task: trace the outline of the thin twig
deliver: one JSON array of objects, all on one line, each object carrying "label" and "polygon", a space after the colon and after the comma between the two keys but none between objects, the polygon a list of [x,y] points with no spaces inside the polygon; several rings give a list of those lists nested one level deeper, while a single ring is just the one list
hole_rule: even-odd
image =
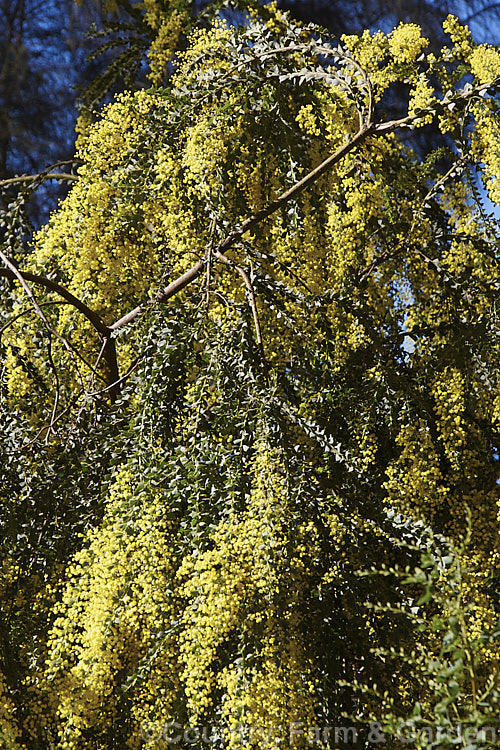
[{"label": "thin twig", "polygon": [[68,341],[51,326],[43,311],[39,305],[31,289],[27,283],[23,275],[2,251],[0,251],[0,258],[3,262],[9,271],[11,271],[20,283],[38,316],[42,321],[47,331],[48,336],[47,343],[47,352],[50,366],[54,375],[55,383],[55,393],[53,409],[46,439],[48,442],[48,437],[53,428],[54,424],[60,397],[60,385],[58,373],[52,355],[52,336],[59,340],[67,351],[75,366],[75,369],[82,388],[83,388],[83,383],[79,369],[73,353]]},{"label": "thin twig", "polygon": [[52,354],[52,336],[61,342],[63,346],[68,352],[70,357],[73,362],[80,384],[83,390],[83,382],[79,368],[71,348],[66,338],[57,332],[50,324],[23,275],[2,251],[0,251],[0,258],[8,270],[17,278],[31,303],[34,309],[46,328],[48,336],[47,345],[47,350],[49,363],[54,375],[56,390],[54,403],[51,420],[49,427],[49,433],[52,429],[60,396],[60,387],[59,378]]},{"label": "thin twig", "polygon": [[[422,216],[423,209],[425,205],[433,196],[440,187],[443,187],[446,182],[455,172],[460,165],[468,160],[468,156],[464,154],[452,164],[448,171],[437,180],[430,188],[421,202],[419,210],[415,212],[410,230],[407,234],[411,237],[415,226]],[[362,269],[359,275],[360,282],[362,282],[371,275],[374,269],[386,261],[394,258],[404,248],[400,242],[399,245],[391,251],[387,248],[379,255],[373,259],[369,265]]]},{"label": "thin twig", "polygon": [[[36,311],[31,307],[30,307],[23,310],[9,319],[0,329],[0,338],[5,331],[19,319],[26,315],[32,314],[36,314]],[[78,357],[89,370],[93,370],[93,367],[76,347],[68,339],[68,343],[76,357]],[[71,305],[72,303],[66,300],[49,300],[51,301],[40,302],[38,303],[41,308],[57,305]]]},{"label": "thin twig", "polygon": [[[59,338],[61,338],[59,334],[52,330],[50,324],[38,303],[31,289],[27,284],[24,276],[2,251],[0,251],[0,257],[10,274],[19,281],[33,307],[49,332]],[[4,273],[0,275],[8,275]]]},{"label": "thin twig", "polygon": [[[0,338],[5,331],[18,320],[24,316],[24,315],[33,314],[34,311],[32,307],[30,307],[25,309],[8,319],[8,320],[0,329]],[[55,305],[66,305],[71,303],[62,300],[58,301],[48,301],[39,303],[39,307],[45,307]]]},{"label": "thin twig", "polygon": [[47,352],[50,365],[53,372],[55,384],[55,393],[53,406],[50,421],[45,438],[45,443],[48,444],[51,432],[55,434],[54,426],[56,422],[57,413],[60,397],[60,384],[58,372],[53,359],[52,352],[52,339],[49,334],[47,348]]},{"label": "thin twig", "polygon": [[[10,451],[6,450],[2,451],[6,455],[17,455],[24,452],[38,441],[43,432],[49,429],[49,425],[43,424],[37,431],[34,437],[18,449]],[[54,421],[54,424],[58,422],[77,402],[81,397],[83,393],[80,389],[77,394],[73,396],[69,403],[57,416]]]},{"label": "thin twig", "polygon": [[209,305],[210,297],[211,270],[212,263],[212,259],[213,239],[215,235],[216,223],[216,218],[214,217],[211,224],[210,238],[207,250],[207,254],[206,283],[206,300],[207,310]]},{"label": "thin twig", "polygon": [[500,75],[491,81],[479,85],[467,91],[463,91],[453,96],[445,98],[434,105],[421,110],[414,114],[410,114],[404,117],[377,124],[373,126],[373,132],[379,134],[390,132],[401,127],[410,127],[417,121],[429,115],[434,115],[439,111],[446,108],[447,105],[456,103],[462,100],[468,101],[474,96],[479,96],[490,89],[497,89],[500,85]]},{"label": "thin twig", "polygon": [[[7,261],[7,268],[0,268],[0,275],[9,278],[21,278],[25,281],[31,281],[59,294],[85,316],[97,331],[105,343],[104,356],[108,372],[107,378],[109,383],[117,381],[119,377],[115,343],[111,336],[111,331],[101,319],[99,315],[57,282],[42,276],[28,272],[21,272],[3,255],[4,263]],[[23,288],[26,292],[27,284],[23,283]],[[112,393],[113,399],[116,394]],[[55,331],[54,335],[59,336]],[[81,385],[83,390],[83,381]]]},{"label": "thin twig", "polygon": [[55,180],[74,181],[79,179],[80,176],[69,173],[42,173],[44,172],[32,175],[24,175],[6,179],[0,181],[0,188],[3,187],[16,184],[30,182],[34,182],[37,180]]},{"label": "thin twig", "polygon": [[118,386],[119,386],[129,378],[132,373],[142,361],[143,357],[138,357],[129,368],[125,374],[120,377],[114,382],[99,390],[94,392],[85,392],[85,397],[95,397],[100,395],[113,389],[119,390]]},{"label": "thin twig", "polygon": [[219,251],[216,251],[215,255],[220,260],[236,269],[242,278],[246,287],[249,304],[252,311],[257,344],[262,364],[264,371],[268,371],[267,362],[264,349],[258,312],[255,295],[252,283],[250,278],[246,271],[240,266],[229,259]]},{"label": "thin twig", "polygon": [[103,338],[101,348],[98,354],[96,361],[94,365],[91,369],[91,373],[89,383],[89,388],[94,389],[95,377],[100,362],[105,350],[106,344],[106,339]]}]

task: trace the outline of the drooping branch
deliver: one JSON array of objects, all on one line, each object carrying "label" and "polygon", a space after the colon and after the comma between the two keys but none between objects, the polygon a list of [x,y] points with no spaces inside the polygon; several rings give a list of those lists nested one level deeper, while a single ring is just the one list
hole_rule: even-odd
[{"label": "drooping branch", "polygon": [[[32,307],[28,307],[10,318],[8,320],[0,329],[0,339],[5,330],[6,330],[18,320],[26,315],[31,314],[34,312]],[[41,308],[56,305],[66,305],[71,303],[64,300],[56,301],[49,301],[38,303]]]},{"label": "drooping branch", "polygon": [[[116,349],[112,334],[140,316],[150,304],[165,303],[197,278],[204,268],[206,261],[205,256],[147,303],[136,307],[109,326],[104,323],[97,314],[58,283],[44,277],[26,272],[23,275],[26,280],[41,284],[46,288],[57,293],[73,305],[89,320],[105,341],[104,357],[109,371],[109,385],[118,382],[119,376],[116,358]],[[344,144],[290,188],[232,229],[210,252],[215,255],[221,256],[239,240],[244,233],[250,230],[285,205],[327,172],[355,147],[360,144],[376,129],[381,133],[381,127],[369,122],[364,124],[351,140]],[[13,269],[5,268],[0,270],[0,275],[13,279],[16,275]],[[384,133],[401,125],[401,120],[385,124]],[[404,122],[413,118],[409,115]]]},{"label": "drooping branch", "polygon": [[[107,381],[110,386],[119,379],[115,342],[112,338],[110,330],[101,319],[99,315],[57,282],[37,274],[19,271],[15,266],[4,254],[0,252],[0,256],[6,267],[0,269],[0,277],[4,277],[18,280],[21,284],[37,313],[44,323],[55,336],[65,341],[58,333],[51,330],[43,312],[40,308],[26,282],[30,281],[56,293],[73,306],[87,318],[100,335],[103,341],[103,355],[107,368]],[[115,392],[111,389],[112,397],[117,396]]]},{"label": "drooping branch", "polygon": [[222,262],[235,268],[243,280],[247,291],[248,299],[254,321],[255,335],[263,370],[267,372],[267,361],[265,355],[260,323],[254,289],[249,274],[240,266],[233,262],[218,250],[215,255]]},{"label": "drooping branch", "polygon": [[65,337],[60,334],[52,327],[36,299],[31,289],[23,275],[4,253],[0,250],[0,258],[6,267],[19,282],[32,305],[36,313],[42,321],[47,331],[48,337],[47,353],[49,362],[55,379],[55,396],[51,419],[46,439],[53,428],[54,420],[57,414],[57,410],[60,396],[60,383],[57,369],[53,360],[52,349],[52,336],[59,340],[68,352],[70,357],[74,362],[78,376],[81,382],[81,376],[71,348]]},{"label": "drooping branch", "polygon": [[[56,282],[43,276],[24,271],[19,272],[25,280],[43,286],[49,290],[55,292],[60,296],[71,304],[89,320],[97,331],[104,336],[109,335],[109,329],[95,312],[62,286]],[[0,277],[4,277],[14,279],[19,277],[12,266],[5,268],[0,268]]]},{"label": "drooping branch", "polygon": [[[0,339],[4,332],[18,320],[27,315],[36,314],[36,312],[31,305],[8,319],[6,323],[0,328]],[[76,357],[81,360],[86,367],[92,371],[96,366],[91,365],[78,349],[69,340],[68,342]],[[64,305],[68,305],[72,306],[70,302],[66,300],[49,300],[51,301],[38,302],[39,307],[41,308]]]},{"label": "drooping branch", "polygon": [[[407,234],[411,237],[417,223],[422,220],[424,207],[440,188],[444,186],[449,179],[455,175],[462,165],[467,163],[469,156],[468,154],[463,154],[455,161],[445,174],[434,183],[421,201],[420,209],[414,213],[412,224]],[[359,283],[363,283],[377,267],[388,260],[392,259],[404,249],[404,243],[400,242],[396,247],[386,249],[372,260],[369,264],[359,272]]]},{"label": "drooping branch", "polygon": [[[327,172],[356,146],[363,142],[373,130],[373,124],[364,124],[352,139],[339,148],[305,176],[277,198],[271,201],[231,230],[217,245],[208,251],[214,255],[223,254],[236,243],[245,232],[249,231],[266,218],[277,211]],[[199,276],[206,262],[204,257],[150,301],[150,304],[165,302],[188,285]],[[110,326],[108,330],[115,331],[131,322],[146,310],[146,305],[142,304],[135,308]]]},{"label": "drooping branch", "polygon": [[[283,206],[330,169],[357,145],[363,141],[372,131],[372,126],[367,126],[362,127],[352,139],[327,158],[307,175],[289,189],[230,231],[214,248],[208,251],[214,255],[224,255],[224,251],[232,247],[241,236]],[[205,256],[168,286],[148,303],[140,305],[109,326],[109,331],[116,331],[131,322],[143,313],[147,308],[148,304],[164,303],[187,286],[201,274],[206,261]]]}]

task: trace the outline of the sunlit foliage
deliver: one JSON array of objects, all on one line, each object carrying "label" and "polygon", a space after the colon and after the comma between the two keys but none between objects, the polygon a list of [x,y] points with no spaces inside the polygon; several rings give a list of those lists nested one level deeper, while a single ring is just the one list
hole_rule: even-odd
[{"label": "sunlit foliage", "polygon": [[[193,28],[185,4],[146,1],[143,12],[154,37],[150,50],[152,89],[122,94],[78,130],[79,179],[47,225],[35,237],[19,271],[4,253],[1,407],[6,421],[2,437],[0,582],[1,598],[0,746],[11,750],[173,747],[171,727],[216,729],[215,747],[309,747],[313,727],[381,725],[390,748],[404,747],[400,726],[492,726],[498,711],[498,428],[499,422],[498,225],[484,205],[483,192],[499,204],[500,168],[498,101],[500,52],[477,44],[451,16],[444,25],[450,43],[437,58],[415,24],[333,42],[270,6],[260,12],[252,3],[237,27],[220,14]],[[438,123],[442,139],[434,152],[420,156],[401,144],[400,131]],[[399,120],[384,121],[384,98],[394,84],[408,87],[408,110]],[[321,735],[322,747],[335,747],[335,738]]]}]

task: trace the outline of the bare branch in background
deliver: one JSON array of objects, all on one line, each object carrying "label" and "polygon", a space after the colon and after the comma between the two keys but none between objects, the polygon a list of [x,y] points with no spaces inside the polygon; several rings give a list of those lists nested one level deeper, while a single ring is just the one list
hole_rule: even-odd
[{"label": "bare branch in background", "polygon": [[54,180],[75,181],[79,179],[78,175],[67,173],[39,173],[32,175],[22,175],[3,180],[0,180],[0,187],[24,183],[34,182],[38,180],[44,181],[49,180]]}]

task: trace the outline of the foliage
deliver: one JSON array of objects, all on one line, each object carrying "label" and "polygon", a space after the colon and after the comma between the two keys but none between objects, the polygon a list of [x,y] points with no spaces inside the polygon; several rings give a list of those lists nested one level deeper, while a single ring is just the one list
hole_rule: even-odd
[{"label": "foliage", "polygon": [[[205,13],[196,24],[187,3],[146,2],[138,16],[150,29],[153,88],[120,94],[92,119],[80,122],[78,180],[16,266],[3,244],[1,343],[2,472],[0,746],[20,750],[175,746],[171,735],[180,727],[178,746],[208,744],[185,733],[204,726],[214,747],[308,747],[315,726],[325,748],[339,743],[323,729],[355,721],[361,747],[370,746],[370,731],[381,729],[390,748],[406,747],[409,727],[416,747],[450,747],[449,737],[419,731],[465,723],[477,731],[497,726],[498,426],[499,421],[498,226],[482,204],[477,178],[498,204],[500,171],[498,96],[500,52],[476,43],[452,16],[443,25],[450,42],[437,57],[415,24],[334,42],[314,27],[298,24],[273,6],[248,5],[248,15]],[[419,156],[400,143],[398,132],[438,125],[447,148]],[[392,86],[408,86],[407,112],[397,120],[384,120],[381,113]],[[488,747],[485,742],[461,736],[459,747]]]}]

